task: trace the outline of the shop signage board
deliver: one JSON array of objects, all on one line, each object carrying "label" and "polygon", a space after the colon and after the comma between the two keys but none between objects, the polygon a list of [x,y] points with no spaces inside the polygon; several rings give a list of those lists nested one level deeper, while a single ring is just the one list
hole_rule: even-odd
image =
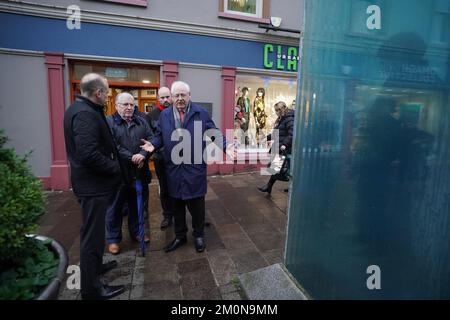
[{"label": "shop signage board", "polygon": [[109,78],[127,78],[128,76],[128,70],[124,68],[117,68],[107,67],[105,71],[105,76]]},{"label": "shop signage board", "polygon": [[273,69],[285,71],[291,71],[293,72],[297,71],[298,63],[300,59],[298,52],[298,47],[278,45],[268,44],[264,44],[264,69]]}]

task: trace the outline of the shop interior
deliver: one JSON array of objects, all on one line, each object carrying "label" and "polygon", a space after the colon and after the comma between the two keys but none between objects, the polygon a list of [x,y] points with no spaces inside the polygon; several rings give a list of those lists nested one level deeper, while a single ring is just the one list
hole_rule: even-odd
[{"label": "shop interior", "polygon": [[128,92],[134,96],[136,105],[141,112],[148,113],[157,105],[157,91],[159,87],[159,67],[136,65],[128,65],[114,64],[114,66],[102,63],[92,63],[75,61],[70,63],[71,93],[71,100],[74,101],[76,95],[80,94],[80,89],[79,84],[82,76],[87,73],[94,72],[105,76],[108,80],[109,86],[108,99],[104,114],[109,115],[115,112],[115,99],[118,94],[122,92]]}]

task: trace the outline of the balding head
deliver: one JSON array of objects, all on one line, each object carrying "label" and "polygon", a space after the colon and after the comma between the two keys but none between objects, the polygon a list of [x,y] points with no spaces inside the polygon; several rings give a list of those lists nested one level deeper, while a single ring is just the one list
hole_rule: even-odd
[{"label": "balding head", "polygon": [[95,103],[102,105],[106,102],[107,98],[108,88],[108,84],[106,79],[100,75],[95,73],[88,73],[82,77],[80,84],[81,95],[87,98]]},{"label": "balding head", "polygon": [[172,99],[170,89],[167,87],[162,87],[158,90],[158,94],[159,104],[165,108],[169,107],[172,103]]}]

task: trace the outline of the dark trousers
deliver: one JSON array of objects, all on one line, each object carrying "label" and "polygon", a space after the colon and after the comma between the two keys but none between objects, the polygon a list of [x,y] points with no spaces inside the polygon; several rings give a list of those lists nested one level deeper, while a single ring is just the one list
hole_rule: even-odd
[{"label": "dark trousers", "polygon": [[[137,195],[136,190],[133,186],[124,185],[119,190],[110,204],[107,209],[106,218],[106,239],[108,244],[116,243],[120,243],[122,240],[123,208],[126,202],[128,211],[128,230],[131,238],[138,236],[139,224],[137,206]],[[144,206],[146,201],[148,202],[149,191],[148,184],[144,183],[142,185],[143,192],[142,199]]]},{"label": "dark trousers", "polygon": [[172,219],[173,215],[172,203],[171,199],[169,195],[168,188],[167,177],[163,159],[155,159],[154,161],[155,171],[158,178],[160,189],[160,198],[161,206],[163,211],[162,213],[165,218]]},{"label": "dark trousers", "polygon": [[113,195],[104,195],[106,196],[79,197],[78,200],[81,205],[82,211],[82,223],[80,233],[80,260],[81,282],[81,291],[85,294],[89,294],[96,291],[101,285],[99,274],[101,269],[105,243],[105,222],[106,210]]},{"label": "dark trousers", "polygon": [[186,207],[187,207],[192,217],[192,223],[193,233],[194,237],[204,237],[205,210],[205,196],[197,198],[186,200],[172,198],[172,201],[174,213],[174,226],[175,230],[176,238],[180,239],[185,237],[187,232],[186,215]]}]

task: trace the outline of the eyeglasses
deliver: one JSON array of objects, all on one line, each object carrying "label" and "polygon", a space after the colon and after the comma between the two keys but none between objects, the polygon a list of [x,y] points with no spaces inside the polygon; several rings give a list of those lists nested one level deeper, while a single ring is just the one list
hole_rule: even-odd
[{"label": "eyeglasses", "polygon": [[134,107],[134,103],[118,103],[122,106],[129,107]]},{"label": "eyeglasses", "polygon": [[180,93],[178,94],[173,94],[172,97],[177,98],[184,98],[188,96],[188,93]]}]

